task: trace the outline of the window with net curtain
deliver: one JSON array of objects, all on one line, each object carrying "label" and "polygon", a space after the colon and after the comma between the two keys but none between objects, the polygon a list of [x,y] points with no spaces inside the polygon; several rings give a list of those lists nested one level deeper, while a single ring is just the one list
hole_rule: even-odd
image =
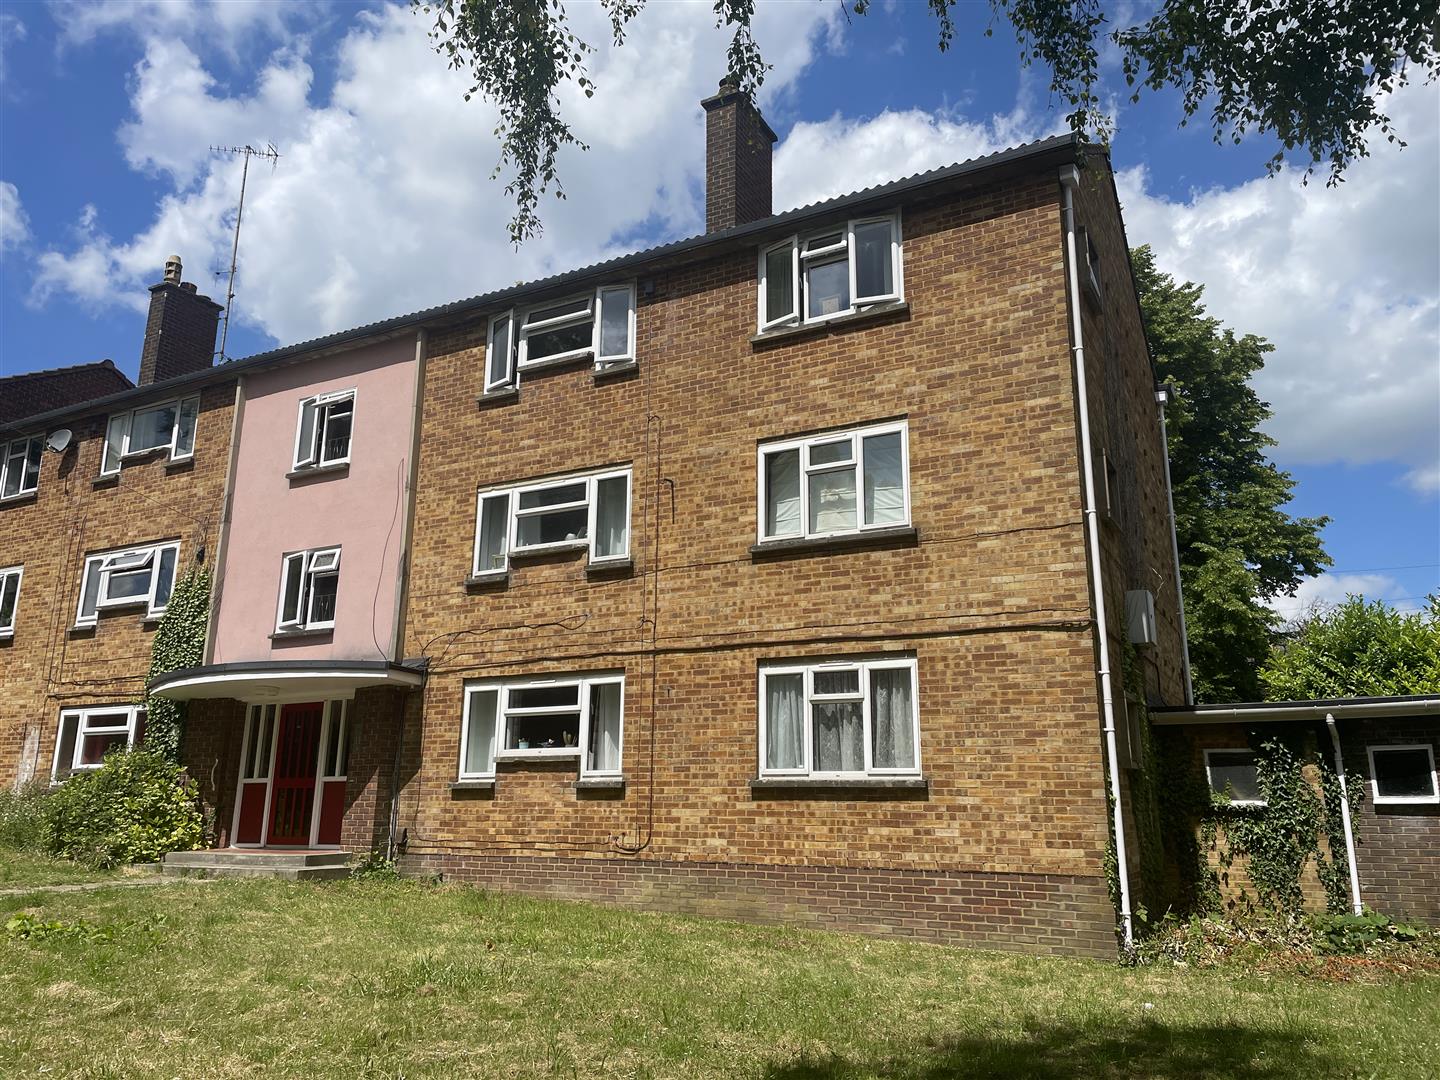
[{"label": "window with net curtain", "polygon": [[761,668],[761,775],[859,776],[915,773],[919,770],[918,713],[916,694],[917,665],[913,658],[885,658],[856,662],[846,661],[799,665],[777,664]]},{"label": "window with net curtain", "polygon": [[820,538],[909,525],[910,516],[908,484],[908,432],[904,422],[763,444],[759,451],[760,540]]},{"label": "window with net curtain", "polygon": [[472,573],[478,577],[507,574],[512,554],[577,547],[587,547],[591,564],[622,563],[629,559],[630,468],[618,471],[560,478],[509,489],[482,491],[478,497],[475,552]]},{"label": "window with net curtain", "polygon": [[621,776],[624,680],[621,674],[546,677],[542,680],[483,680],[466,685],[460,759],[460,780],[493,778],[498,754],[512,758],[579,758],[580,778]]}]

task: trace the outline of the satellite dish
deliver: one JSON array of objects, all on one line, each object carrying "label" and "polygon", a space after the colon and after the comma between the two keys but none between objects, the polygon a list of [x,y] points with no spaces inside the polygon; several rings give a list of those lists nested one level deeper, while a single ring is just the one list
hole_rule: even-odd
[{"label": "satellite dish", "polygon": [[46,440],[46,448],[53,452],[61,453],[68,447],[72,439],[72,431],[67,428],[60,428],[50,434]]}]

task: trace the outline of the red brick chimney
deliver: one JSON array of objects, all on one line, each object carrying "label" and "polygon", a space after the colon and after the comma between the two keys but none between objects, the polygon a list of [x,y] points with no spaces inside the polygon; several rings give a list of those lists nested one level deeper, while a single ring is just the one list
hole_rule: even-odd
[{"label": "red brick chimney", "polygon": [[714,232],[767,217],[772,214],[772,145],[777,138],[748,95],[728,80],[721,83],[717,94],[701,102],[706,114],[706,232]]},{"label": "red brick chimney", "polygon": [[218,319],[223,307],[206,296],[198,295],[195,284],[181,281],[182,265],[179,255],[173,255],[166,261],[163,281],[150,288],[151,298],[141,357],[138,386],[160,382],[210,367],[213,362]]}]

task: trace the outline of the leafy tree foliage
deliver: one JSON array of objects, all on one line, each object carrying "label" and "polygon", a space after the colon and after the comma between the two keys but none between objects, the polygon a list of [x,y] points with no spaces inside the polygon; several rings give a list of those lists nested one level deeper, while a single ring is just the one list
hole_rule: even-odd
[{"label": "leafy tree foliage", "polygon": [[1293,700],[1355,696],[1389,696],[1440,693],[1440,595],[1431,595],[1424,611],[1404,614],[1379,601],[1352,596],[1339,605],[1312,613],[1277,647],[1261,669],[1260,678],[1270,700]]},{"label": "leafy tree foliage", "polygon": [[1269,462],[1264,451],[1275,443],[1259,427],[1272,414],[1248,382],[1274,347],[1255,335],[1238,336],[1204,313],[1201,285],[1179,282],[1157,270],[1148,246],[1132,251],[1132,264],[1158,377],[1173,384],[1179,393],[1166,410],[1177,532],[1195,691],[1200,701],[1255,700],[1261,696],[1257,672],[1267,656],[1278,619],[1264,601],[1293,592],[1298,583],[1331,563],[1318,536],[1327,518],[1293,518],[1281,509],[1291,499],[1292,479]]},{"label": "leafy tree foliage", "polygon": [[[1119,16],[1130,6],[1094,0],[989,0],[993,15],[1012,24],[1024,67],[1038,61],[1051,71],[1050,91],[1072,107],[1067,119],[1074,131],[1106,139],[1112,129],[1099,92],[1099,50],[1107,41],[1119,49],[1133,102],[1145,91],[1179,90],[1183,125],[1200,115],[1209,122],[1215,142],[1239,142],[1250,131],[1273,135],[1282,146],[1268,165],[1273,174],[1289,152],[1308,156],[1307,175],[1325,161],[1333,184],[1355,158],[1367,156],[1366,131],[1376,125],[1393,143],[1400,140],[1381,108],[1386,94],[1409,80],[1413,67],[1433,80],[1440,71],[1440,25],[1434,0],[1168,0],[1144,23],[1105,32],[1108,6]],[[478,95],[498,106],[499,172],[508,166],[515,170],[507,191],[518,207],[509,229],[516,244],[539,233],[538,199],[550,189],[563,198],[555,161],[562,146],[583,146],[560,114],[557,87],[570,80],[589,97],[595,90],[584,63],[593,47],[571,31],[563,0],[410,0],[414,10],[432,19],[431,43],[451,68],[467,72],[472,84],[465,99]],[[748,93],[760,88],[768,68],[751,32],[756,0],[711,0],[717,24],[733,30],[725,59],[727,80]],[[617,47],[645,0],[602,0]],[[946,52],[955,40],[952,10],[958,0],[926,0],[937,21],[939,49]],[[841,0],[849,14],[866,15],[872,0]]]}]

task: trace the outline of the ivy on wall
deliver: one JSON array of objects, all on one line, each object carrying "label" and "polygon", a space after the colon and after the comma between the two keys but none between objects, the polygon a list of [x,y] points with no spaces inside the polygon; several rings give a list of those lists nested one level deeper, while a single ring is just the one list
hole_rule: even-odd
[{"label": "ivy on wall", "polygon": [[[211,576],[207,567],[197,566],[176,583],[153,640],[149,679],[173,671],[199,666],[203,661],[210,600]],[[144,702],[147,710],[145,740],[148,748],[175,762],[179,760],[186,710],[185,703],[157,697],[147,697]]]},{"label": "ivy on wall", "polygon": [[[1349,911],[1347,859],[1338,779],[1318,748],[1315,731],[1306,729],[1283,733],[1251,731],[1249,741],[1256,758],[1258,784],[1265,806],[1233,806],[1225,796],[1213,794],[1194,761],[1191,744],[1179,733],[1166,746],[1162,766],[1162,806],[1171,863],[1179,878],[1175,907],[1195,913],[1219,912],[1223,907],[1220,876],[1243,858],[1253,894],[1240,890],[1239,903],[1276,914],[1297,915],[1303,907],[1302,879],[1307,866],[1313,865],[1331,914]],[[1219,874],[1206,857],[1213,851]]]}]

